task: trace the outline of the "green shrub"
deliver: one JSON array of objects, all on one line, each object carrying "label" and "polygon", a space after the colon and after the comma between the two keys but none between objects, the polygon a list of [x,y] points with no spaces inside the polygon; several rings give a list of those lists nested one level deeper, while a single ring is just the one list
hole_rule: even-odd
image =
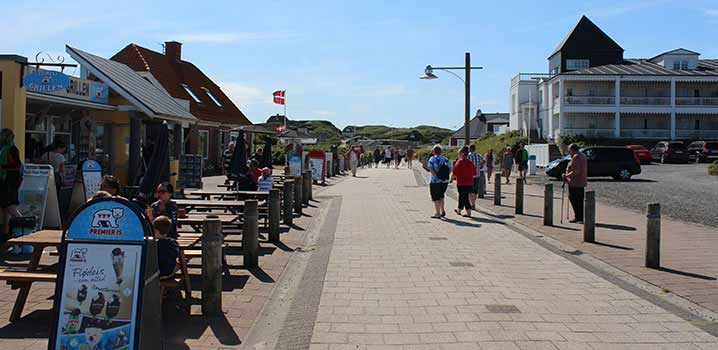
[{"label": "green shrub", "polygon": [[718,176],[718,161],[714,161],[713,163],[708,166],[708,171],[709,175]]}]

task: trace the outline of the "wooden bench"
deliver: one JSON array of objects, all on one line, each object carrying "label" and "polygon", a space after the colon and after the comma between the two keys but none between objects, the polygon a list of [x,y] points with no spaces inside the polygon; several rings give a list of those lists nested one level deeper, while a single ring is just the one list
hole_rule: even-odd
[{"label": "wooden bench", "polygon": [[21,271],[16,271],[0,270],[0,279],[12,284],[17,283],[49,282],[55,282],[58,276],[54,273],[35,272]]}]

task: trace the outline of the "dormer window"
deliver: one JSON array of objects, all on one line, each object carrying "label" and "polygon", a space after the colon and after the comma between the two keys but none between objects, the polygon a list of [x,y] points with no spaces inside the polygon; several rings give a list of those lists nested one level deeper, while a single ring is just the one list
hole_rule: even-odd
[{"label": "dormer window", "polygon": [[680,62],[676,61],[674,61],[673,65],[673,69],[675,70],[679,70],[681,69],[681,65]]},{"label": "dormer window", "polygon": [[221,108],[223,107],[221,103],[218,100],[211,92],[209,89],[203,87],[204,92],[205,92],[215,104],[216,105]]},{"label": "dormer window", "polygon": [[681,70],[688,70],[688,61],[681,61]]},{"label": "dormer window", "polygon": [[567,59],[566,62],[566,69],[569,70],[577,70],[582,69],[589,68],[590,64],[590,60],[586,59]]},{"label": "dormer window", "polygon": [[181,85],[185,91],[189,94],[196,103],[202,103],[201,101],[195,93],[191,90],[189,86],[185,84],[181,84]]}]

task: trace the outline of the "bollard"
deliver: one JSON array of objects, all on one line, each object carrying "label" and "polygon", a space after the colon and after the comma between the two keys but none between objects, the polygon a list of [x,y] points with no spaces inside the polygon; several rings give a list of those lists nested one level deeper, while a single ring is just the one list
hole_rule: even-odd
[{"label": "bollard", "polygon": [[592,243],[595,242],[595,191],[585,191],[584,210],[584,242],[588,242]]},{"label": "bollard", "polygon": [[304,172],[303,177],[303,195],[302,202],[304,205],[308,205],[310,200],[312,199],[312,174],[311,170],[308,170]]},{"label": "bollard", "polygon": [[543,222],[543,226],[553,226],[553,184],[545,184],[544,199]]},{"label": "bollard", "polygon": [[645,266],[649,268],[660,268],[660,254],[661,224],[660,203],[649,203],[647,210],[646,241],[646,249]]},{"label": "bollard", "polygon": [[202,275],[202,313],[206,316],[219,316],[223,315],[222,308],[222,274],[223,270],[222,257],[222,247],[223,243],[222,226],[221,222],[217,216],[213,215],[209,215],[203,222],[202,247],[202,265],[201,269]]},{"label": "bollard", "polygon": [[258,255],[259,251],[258,232],[258,202],[255,200],[246,200],[244,208],[244,222],[242,230],[242,247],[244,263],[244,268],[251,268],[258,267]]},{"label": "bollard", "polygon": [[279,230],[281,214],[280,201],[280,194],[278,189],[271,189],[269,193],[269,230],[268,237],[269,241],[274,242],[280,242],[280,234]]},{"label": "bollard", "polygon": [[283,212],[284,216],[283,223],[288,226],[293,226],[293,209],[294,187],[294,180],[288,179],[284,182],[283,193]]},{"label": "bollard", "polygon": [[494,204],[497,205],[501,205],[501,174],[497,173],[494,177],[495,177],[494,190]]},{"label": "bollard", "polygon": [[294,201],[293,201],[295,213],[301,215],[302,213],[303,186],[303,180],[302,176],[295,176],[294,179]]},{"label": "bollard", "polygon": [[524,204],[524,180],[522,179],[517,179],[516,182],[515,205],[515,213],[518,214],[523,214]]}]

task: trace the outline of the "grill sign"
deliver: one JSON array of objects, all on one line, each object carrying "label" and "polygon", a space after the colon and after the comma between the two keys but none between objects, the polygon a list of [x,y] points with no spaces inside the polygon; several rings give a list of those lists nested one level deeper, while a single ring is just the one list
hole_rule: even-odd
[{"label": "grill sign", "polygon": [[24,79],[24,83],[28,91],[31,91],[41,93],[53,92],[65,89],[70,85],[70,77],[60,72],[44,70],[36,70],[28,72]]}]

